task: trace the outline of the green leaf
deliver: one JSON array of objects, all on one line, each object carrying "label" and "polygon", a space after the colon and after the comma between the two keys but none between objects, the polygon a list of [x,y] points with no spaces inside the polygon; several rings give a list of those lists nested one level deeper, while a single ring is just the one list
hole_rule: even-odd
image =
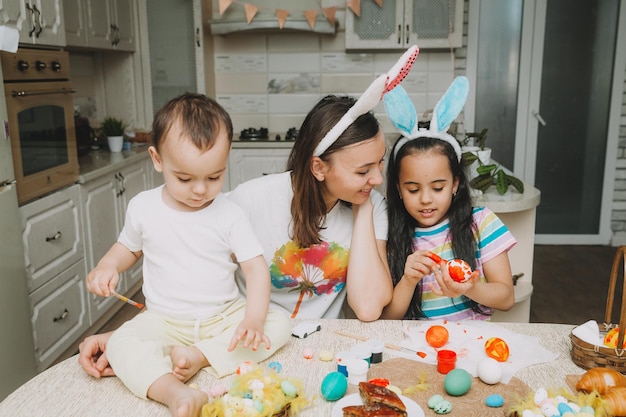
[{"label": "green leaf", "polygon": [[470,181],[470,186],[473,188],[478,189],[484,192],[485,191],[492,185],[493,185],[493,179],[492,175],[488,174],[484,174],[478,176],[474,178]]},{"label": "green leaf", "polygon": [[508,184],[512,185],[519,193],[523,193],[524,191],[524,185],[522,181],[515,177],[507,174],[506,177]]},{"label": "green leaf", "polygon": [[508,189],[509,184],[507,180],[505,172],[500,169],[496,172],[496,188],[499,194],[505,194]]}]

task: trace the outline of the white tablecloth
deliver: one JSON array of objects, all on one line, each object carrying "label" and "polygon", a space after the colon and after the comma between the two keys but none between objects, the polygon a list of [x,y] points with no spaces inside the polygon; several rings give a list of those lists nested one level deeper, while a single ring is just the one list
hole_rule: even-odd
[{"label": "white tablecloth", "polygon": [[[166,417],[171,415],[167,407],[152,401],[146,401],[133,396],[116,377],[96,379],[87,375],[78,364],[75,356],[37,375],[0,403],[0,416],[23,417],[58,417],[62,416],[99,417],[135,416]],[[306,392],[310,396],[316,395],[312,405],[299,414],[304,417],[330,416],[333,403],[327,402],[319,396],[321,382],[328,373],[336,370],[336,362],[321,362],[318,358],[306,360],[302,353],[305,348],[311,348],[316,354],[323,349],[335,353],[347,351],[359,341],[335,334],[335,330],[363,337],[380,339],[396,345],[404,339],[403,324],[416,324],[415,322],[383,321],[364,323],[357,320],[321,320],[322,330],[304,339],[293,338],[278,352],[266,362],[277,361],[283,365],[283,375],[299,377],[303,380]],[[570,360],[570,333],[574,326],[558,324],[512,323],[496,323],[510,331],[537,337],[545,348],[557,354],[557,359],[552,362],[529,366],[518,371],[515,376],[528,385],[533,390],[542,387],[566,387],[565,376],[571,374],[581,374],[585,371]],[[218,381],[202,371],[189,382],[197,383],[201,389],[209,390],[215,383],[228,386],[233,376]],[[384,349],[383,359],[401,356],[396,350]]]}]

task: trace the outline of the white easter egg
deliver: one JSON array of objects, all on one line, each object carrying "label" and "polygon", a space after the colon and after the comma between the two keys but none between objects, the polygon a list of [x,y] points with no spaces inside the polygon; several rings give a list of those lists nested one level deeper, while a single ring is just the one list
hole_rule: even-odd
[{"label": "white easter egg", "polygon": [[529,409],[525,410],[524,410],[522,414],[522,417],[535,417],[535,413],[531,410],[527,410]]},{"label": "white easter egg", "polygon": [[541,401],[542,402],[549,397],[545,388],[540,388],[538,389],[537,389],[534,395],[534,402],[536,405],[540,405]]},{"label": "white easter egg", "polygon": [[478,363],[477,370],[478,377],[485,383],[490,385],[498,383],[502,377],[502,367],[500,363],[492,358],[488,357],[483,359]]}]

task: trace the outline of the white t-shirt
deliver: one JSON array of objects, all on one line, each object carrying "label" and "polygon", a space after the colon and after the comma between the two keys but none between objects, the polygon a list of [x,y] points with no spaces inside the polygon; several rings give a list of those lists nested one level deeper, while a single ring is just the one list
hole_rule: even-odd
[{"label": "white t-shirt", "polygon": [[226,304],[240,295],[233,276],[238,265],[231,260],[232,252],[241,262],[262,254],[262,249],[254,234],[248,218],[240,208],[222,194],[218,195],[210,205],[201,210],[193,212],[177,211],[166,205],[162,199],[163,186],[142,192],[133,198],[128,205],[125,224],[118,241],[132,251],[143,250],[143,289],[148,309],[173,318],[189,320],[209,317],[220,313]]},{"label": "white t-shirt", "polygon": [[[253,179],[237,187],[227,196],[244,210],[251,220],[255,232],[262,244],[265,258],[269,266],[272,281],[271,308],[284,311],[292,317],[305,318],[340,318],[342,305],[346,295],[345,287],[349,250],[352,236],[353,222],[352,208],[340,202],[327,214],[326,224],[321,233],[323,243],[305,249],[297,247],[290,237],[291,231],[291,203],[293,196],[290,173],[286,172]],[[387,210],[383,195],[373,190],[370,197],[374,207],[373,217],[376,239],[387,240]],[[238,269],[236,282],[245,295],[245,281]]]}]

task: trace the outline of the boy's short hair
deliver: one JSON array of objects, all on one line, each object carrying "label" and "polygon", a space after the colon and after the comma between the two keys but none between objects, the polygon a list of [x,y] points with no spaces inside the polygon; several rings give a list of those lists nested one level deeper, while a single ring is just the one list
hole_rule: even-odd
[{"label": "boy's short hair", "polygon": [[226,129],[228,140],[232,143],[233,131],[232,121],[227,111],[216,101],[203,94],[187,92],[168,101],[155,115],[152,128],[152,142],[157,150],[162,143],[171,127],[179,121],[182,135],[190,140],[200,149],[211,149],[221,129]]}]

